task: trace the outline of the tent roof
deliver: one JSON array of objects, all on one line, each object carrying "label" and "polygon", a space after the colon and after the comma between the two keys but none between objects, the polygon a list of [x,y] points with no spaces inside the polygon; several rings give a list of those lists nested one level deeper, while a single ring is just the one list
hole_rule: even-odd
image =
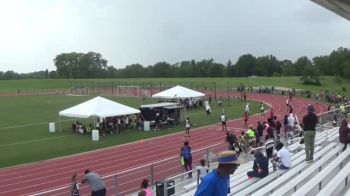
[{"label": "tent roof", "polygon": [[173,99],[178,98],[186,98],[195,97],[193,98],[200,97],[204,97],[205,95],[203,93],[186,88],[178,85],[174,87],[158,93],[152,95],[152,97],[157,98]]},{"label": "tent roof", "polygon": [[163,103],[158,103],[143,105],[139,106],[142,108],[152,108],[163,107],[174,106],[178,104],[171,102],[161,102]]},{"label": "tent roof", "polygon": [[97,96],[97,97],[72,107],[59,112],[60,117],[61,116],[74,117],[84,118],[88,118],[92,116],[103,117],[117,116],[124,115],[139,113],[140,113],[140,111],[136,109],[127,106],[107,99],[102,97]]}]

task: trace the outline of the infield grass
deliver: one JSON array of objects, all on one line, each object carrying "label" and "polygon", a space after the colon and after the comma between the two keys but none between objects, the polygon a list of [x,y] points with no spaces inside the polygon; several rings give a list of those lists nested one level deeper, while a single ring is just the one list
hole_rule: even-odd
[{"label": "infield grass", "polygon": [[[94,97],[92,96],[24,96],[0,97],[0,135],[0,167],[4,167],[43,160],[64,156],[117,145],[168,134],[185,130],[183,122],[171,129],[164,128],[161,132],[148,131],[150,132],[139,131],[135,129],[129,132],[123,132],[119,134],[107,135],[98,142],[93,142],[90,135],[73,135],[71,129],[71,124],[77,120],[72,118],[61,118],[62,132],[58,132],[58,112]],[[194,125],[193,128],[219,123],[219,116],[222,110],[213,100],[211,117],[206,116],[204,107],[186,110]],[[229,119],[241,118],[244,109],[245,103],[231,99],[229,106],[226,100],[224,103],[225,113]],[[103,96],[107,98],[132,107],[138,108],[142,103],[142,98],[134,98]],[[47,125],[51,122],[56,122],[56,133],[49,133]],[[253,113],[257,113],[259,109],[259,103],[254,102],[250,102]],[[86,125],[93,122],[92,119],[78,119]],[[145,103],[151,103],[157,101],[153,99],[146,99]]]}]

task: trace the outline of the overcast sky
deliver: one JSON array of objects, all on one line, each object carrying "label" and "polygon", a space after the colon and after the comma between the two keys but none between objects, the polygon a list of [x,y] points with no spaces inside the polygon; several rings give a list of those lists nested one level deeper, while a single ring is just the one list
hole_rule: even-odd
[{"label": "overcast sky", "polygon": [[160,61],[175,63],[183,60],[213,58],[216,62],[225,63],[230,59],[234,62],[243,54],[250,53],[256,56],[274,54],[279,60],[288,59],[295,61],[299,57],[305,55],[311,57],[328,54],[339,47],[350,47],[350,21],[343,18],[308,0],[199,0],[24,0],[0,0],[0,71],[12,70],[19,73],[24,73],[48,69],[55,70],[53,60],[57,54],[68,52],[85,52],[92,51],[101,53],[104,58],[108,60],[108,64],[118,68],[135,63],[139,63],[145,66],[154,64]]}]

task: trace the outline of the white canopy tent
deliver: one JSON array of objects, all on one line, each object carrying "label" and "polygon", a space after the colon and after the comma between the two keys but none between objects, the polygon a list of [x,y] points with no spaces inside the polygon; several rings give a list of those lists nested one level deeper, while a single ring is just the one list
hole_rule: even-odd
[{"label": "white canopy tent", "polygon": [[191,98],[198,98],[206,96],[204,95],[206,94],[193,90],[177,85],[177,86],[171,88],[161,92],[152,95],[152,97],[157,98],[170,99],[174,99]]},{"label": "white canopy tent", "polygon": [[102,97],[97,96],[97,97],[67,109],[63,110],[59,112],[59,130],[60,128],[60,116],[73,117],[80,118],[99,117],[101,118],[113,116],[117,116],[133,114],[140,113],[140,110],[112,101]]}]

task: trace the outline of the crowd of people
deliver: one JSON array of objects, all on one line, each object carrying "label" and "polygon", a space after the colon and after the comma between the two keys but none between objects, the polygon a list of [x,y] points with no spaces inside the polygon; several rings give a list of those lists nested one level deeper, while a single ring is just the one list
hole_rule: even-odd
[{"label": "crowd of people", "polygon": [[[224,112],[221,113],[219,118],[221,123],[222,131],[226,134],[225,140],[228,144],[228,151],[220,152],[217,158],[218,167],[210,172],[205,160],[201,159],[197,168],[199,185],[195,194],[199,196],[206,195],[226,195],[230,193],[229,180],[229,176],[233,174],[240,164],[239,157],[242,153],[252,153],[254,158],[252,170],[247,172],[248,179],[255,177],[259,178],[263,178],[269,175],[269,164],[272,164],[274,170],[278,169],[287,170],[293,166],[290,153],[284,144],[287,139],[294,136],[303,137],[303,142],[305,146],[305,161],[309,163],[314,161],[314,144],[318,119],[313,106],[308,104],[306,108],[307,112],[300,123],[298,118],[293,112],[293,108],[292,101],[293,91],[289,91],[290,96],[286,101],[286,114],[281,121],[276,115],[272,106],[266,116],[266,111],[264,103],[260,102],[260,118],[268,118],[265,120],[259,120],[255,126],[249,123],[251,113],[251,109],[248,102],[244,108],[243,121],[243,128],[240,135],[236,135],[230,132],[227,127],[227,119]],[[99,120],[96,126],[102,133],[109,132],[113,133],[132,128],[132,121],[137,128],[141,119],[137,114],[134,120],[128,116],[106,118]],[[337,104],[327,109],[330,110],[340,108],[341,113],[343,114],[339,131],[339,141],[344,144],[343,151],[346,150],[347,146],[350,142],[350,130],[346,116],[347,112],[344,108],[348,100],[346,97],[335,96],[331,94],[330,97]],[[185,141],[183,145],[180,149],[180,163],[187,173],[188,178],[192,178],[192,163],[193,165],[192,150],[187,137],[190,137],[190,131],[192,123],[188,116],[185,120]],[[86,170],[84,179],[80,183],[88,182],[92,190],[92,195],[106,195],[106,190],[105,185],[100,177],[95,173]],[[143,179],[141,183],[138,195],[152,195],[147,178]],[[76,173],[72,178],[72,195],[79,195],[79,185]],[[71,127],[76,133],[83,129],[91,130],[91,123],[87,128],[78,121]],[[205,110],[208,117],[211,113],[211,108],[208,104]],[[282,130],[284,130],[285,139],[281,138],[282,134]],[[324,96],[318,95],[317,101]],[[155,129],[159,129],[156,119],[156,125]],[[185,103],[191,105],[189,100]]]},{"label": "crowd of people", "polygon": [[[100,135],[104,136],[107,134],[115,134],[130,130],[136,128],[139,130],[141,130],[143,126],[143,122],[144,120],[141,114],[135,114],[133,118],[131,115],[116,116],[103,118],[97,118],[96,123],[95,129],[99,130],[100,134]],[[90,122],[88,126],[85,126],[82,122],[76,121],[76,122],[72,124],[71,128],[73,133],[78,134],[87,134],[91,133],[91,132],[94,127]]]}]

